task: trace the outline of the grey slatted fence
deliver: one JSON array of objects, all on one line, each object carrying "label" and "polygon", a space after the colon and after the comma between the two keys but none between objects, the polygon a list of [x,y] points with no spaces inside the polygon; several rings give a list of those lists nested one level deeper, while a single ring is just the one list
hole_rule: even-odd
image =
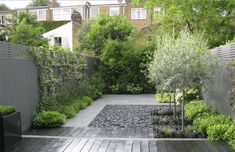
[{"label": "grey slatted fence", "polygon": [[17,110],[21,111],[22,125],[22,129],[25,130],[29,128],[31,124],[32,115],[36,110],[36,106],[38,105],[39,99],[38,77],[37,72],[37,67],[32,58],[27,51],[28,48],[22,45],[12,44],[4,42],[0,42],[0,104],[7,105],[13,105],[17,107]]},{"label": "grey slatted fence", "polygon": [[229,60],[235,60],[235,43],[231,44],[222,46],[212,49],[211,52],[214,55],[219,58],[218,59],[220,64],[220,66],[218,70],[212,79],[205,84],[206,89],[207,90],[203,92],[204,101],[205,100],[213,107],[223,114],[231,117],[235,119],[235,111],[229,103],[228,101],[230,97],[229,92],[231,89],[231,79],[229,73],[231,72],[235,72],[235,71],[228,71],[228,64],[227,64]]}]

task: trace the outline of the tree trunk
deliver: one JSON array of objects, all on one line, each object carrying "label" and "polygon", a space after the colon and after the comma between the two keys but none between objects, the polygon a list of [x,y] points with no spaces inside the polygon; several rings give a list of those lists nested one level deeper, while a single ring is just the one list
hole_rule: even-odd
[{"label": "tree trunk", "polygon": [[183,99],[181,105],[181,109],[182,107],[181,111],[181,115],[182,119],[181,117],[182,121],[182,131],[184,131],[184,104],[185,94],[185,90],[183,90]]},{"label": "tree trunk", "polygon": [[171,94],[170,92],[170,97],[169,98],[170,102],[169,103],[170,111],[172,111],[171,105],[171,101],[172,97],[171,98]]},{"label": "tree trunk", "polygon": [[174,120],[176,121],[176,100],[175,89],[173,93],[174,97],[173,95],[174,100],[173,98],[174,102],[174,108],[173,112],[174,116]]}]

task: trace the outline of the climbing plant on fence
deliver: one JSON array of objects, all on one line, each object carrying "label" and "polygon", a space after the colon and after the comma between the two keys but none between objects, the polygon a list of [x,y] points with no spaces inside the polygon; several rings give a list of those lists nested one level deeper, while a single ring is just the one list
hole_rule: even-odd
[{"label": "climbing plant on fence", "polygon": [[[59,100],[68,100],[68,98],[72,98],[76,96],[76,89],[78,89],[79,84],[81,80],[85,77],[86,69],[86,62],[85,58],[76,54],[72,52],[67,51],[60,48],[30,48],[29,51],[34,58],[38,68],[40,95],[39,111],[46,110],[55,110]],[[60,95],[63,93],[63,96]]]}]

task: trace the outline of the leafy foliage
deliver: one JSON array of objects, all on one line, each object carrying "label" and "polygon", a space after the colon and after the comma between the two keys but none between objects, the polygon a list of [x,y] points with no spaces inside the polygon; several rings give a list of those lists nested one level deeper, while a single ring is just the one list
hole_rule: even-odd
[{"label": "leafy foliage", "polygon": [[186,104],[184,108],[186,109],[184,109],[185,111],[185,117],[190,120],[193,120],[198,117],[202,117],[209,114],[213,114],[215,113],[212,109],[212,108],[207,105],[208,104],[204,102],[206,101],[201,101],[195,100],[193,101],[189,102],[191,103]]},{"label": "leafy foliage", "polygon": [[85,58],[81,56],[79,57],[74,53],[66,50],[55,48],[32,48],[28,51],[30,51],[34,58],[38,67],[39,78],[40,90],[40,105],[39,107],[40,111],[47,110],[55,110],[58,102],[65,101],[71,101],[78,96],[77,92],[82,79],[85,77],[86,65]]},{"label": "leafy foliage", "polygon": [[204,81],[212,77],[213,73],[214,73],[217,66],[217,60],[207,51],[208,49],[206,42],[200,34],[195,34],[193,35],[186,31],[181,31],[178,38],[174,38],[174,37],[170,35],[166,35],[158,38],[156,44],[157,48],[154,54],[153,61],[149,65],[149,77],[159,90],[163,90],[172,89],[172,90],[179,89],[183,90],[189,88],[203,84]]},{"label": "leafy foliage", "polygon": [[215,125],[220,124],[226,124],[231,125],[232,123],[232,121],[226,117],[222,115],[209,115],[206,117],[198,117],[198,118],[194,120],[193,125],[197,127],[196,128],[199,130],[197,131],[203,132],[207,132],[208,128]]},{"label": "leafy foliage", "polygon": [[62,105],[60,108],[60,110],[57,110],[62,114],[63,114],[68,118],[74,117],[75,116],[77,112],[76,111],[72,105],[71,106],[67,105]]},{"label": "leafy foliage", "polygon": [[165,93],[156,93],[155,95],[155,99],[157,102],[164,103],[168,103],[173,102],[174,98],[174,94],[173,93],[169,93],[163,92]]},{"label": "leafy foliage", "polygon": [[92,21],[84,26],[83,27],[80,34],[80,46],[81,50],[94,51],[95,51],[96,54],[100,54],[100,52],[104,47],[105,44],[107,40],[111,39],[112,40],[122,40],[122,41],[126,40],[128,36],[130,36],[133,29],[132,25],[131,24],[128,20],[127,18],[120,16],[115,16],[101,15],[96,21]]},{"label": "leafy foliage", "polygon": [[94,53],[98,59],[97,64],[97,69],[104,80],[105,84],[105,90],[109,93],[137,93],[148,92],[154,88],[149,84],[147,79],[143,72],[146,68],[145,64],[149,61],[148,57],[149,52],[153,50],[153,45],[150,44],[148,45],[141,44],[137,39],[136,35],[132,26],[128,19],[122,16],[115,16],[101,15],[97,20],[88,22],[83,26],[79,36],[80,42],[80,49],[87,51],[90,53]]},{"label": "leafy foliage", "polygon": [[46,31],[45,30],[40,24],[36,19],[36,16],[29,13],[24,12],[20,12],[19,14],[13,16],[13,18],[11,21],[11,23],[4,27],[2,27],[0,35],[2,38],[6,38],[6,40],[11,42],[25,45],[32,46],[45,46],[47,45],[47,41],[46,40],[42,38],[42,34]]},{"label": "leafy foliage", "polygon": [[17,107],[5,105],[0,105],[0,117],[2,117],[12,113],[15,112],[16,108]]},{"label": "leafy foliage", "polygon": [[51,31],[52,30],[69,22],[67,21],[41,21],[39,22],[41,27],[45,29],[45,32]]},{"label": "leafy foliage", "polygon": [[6,5],[4,4],[0,4],[0,11],[7,11],[11,9]]},{"label": "leafy foliage", "polygon": [[61,125],[65,123],[66,119],[66,116],[63,114],[58,113],[60,112],[52,111],[43,111],[41,112],[34,118],[32,122],[33,122],[33,126],[36,127],[56,127]]},{"label": "leafy foliage", "polygon": [[225,42],[233,39],[234,35],[234,18],[235,14],[233,10],[235,5],[235,0],[218,0],[214,1],[208,0],[175,0],[174,1],[170,0],[134,0],[135,3],[139,3],[144,2],[146,9],[153,10],[155,6],[161,7],[161,12],[155,15],[156,20],[160,23],[160,28],[157,32],[164,33],[170,33],[174,32],[176,35],[186,26],[188,30],[192,33],[205,32],[204,37],[208,40],[208,44],[211,48],[217,46],[227,43]]},{"label": "leafy foliage", "polygon": [[49,4],[49,0],[33,0],[33,2],[28,5],[30,6],[48,6]]}]

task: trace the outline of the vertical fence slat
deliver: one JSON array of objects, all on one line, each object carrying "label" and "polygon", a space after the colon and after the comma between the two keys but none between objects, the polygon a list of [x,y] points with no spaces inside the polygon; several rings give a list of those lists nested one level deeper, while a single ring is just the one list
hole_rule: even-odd
[{"label": "vertical fence slat", "polygon": [[0,42],[0,104],[13,105],[17,107],[17,110],[21,111],[22,125],[23,131],[30,127],[31,121],[32,116],[35,111],[39,101],[38,77],[37,72],[37,68],[32,58],[27,51],[27,47],[20,45],[12,44],[4,42]]}]

